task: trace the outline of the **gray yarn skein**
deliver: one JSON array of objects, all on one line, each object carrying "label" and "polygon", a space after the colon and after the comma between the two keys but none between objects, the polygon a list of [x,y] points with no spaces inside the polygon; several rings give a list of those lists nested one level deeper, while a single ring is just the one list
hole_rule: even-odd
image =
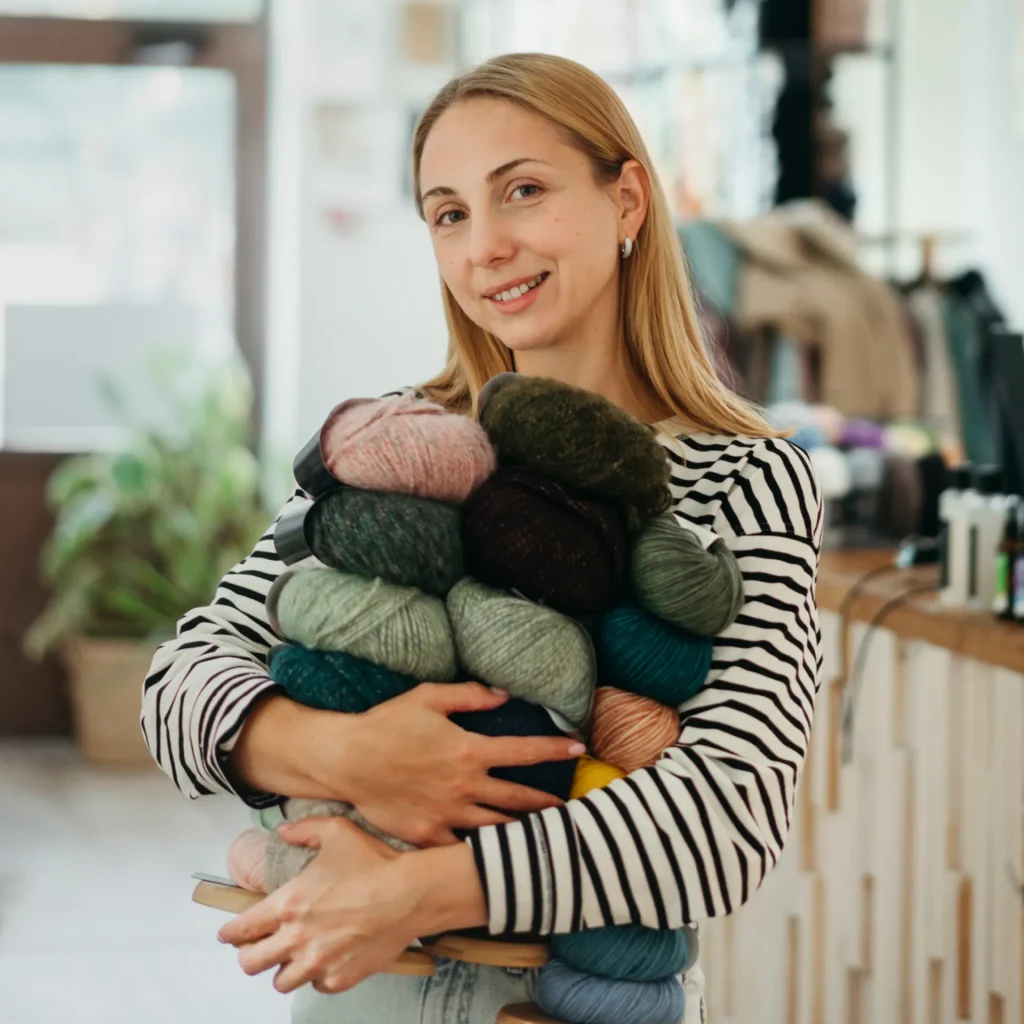
[{"label": "gray yarn skein", "polygon": [[[354,806],[346,802],[290,798],[284,803],[283,812],[287,821],[297,821],[312,817],[331,816],[343,816],[354,822],[375,838],[380,839],[399,852],[406,852],[417,848],[413,845],[384,832],[366,820]],[[316,856],[317,850],[287,843],[275,832],[271,830],[266,848],[265,881],[267,893],[272,892],[297,876]]]}]

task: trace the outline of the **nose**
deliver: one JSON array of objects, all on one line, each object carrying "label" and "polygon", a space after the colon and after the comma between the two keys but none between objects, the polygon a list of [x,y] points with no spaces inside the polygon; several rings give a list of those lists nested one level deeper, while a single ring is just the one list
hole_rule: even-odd
[{"label": "nose", "polygon": [[470,223],[470,236],[469,257],[475,266],[492,266],[507,260],[514,254],[515,248],[514,240],[502,218],[488,211],[472,216]]}]

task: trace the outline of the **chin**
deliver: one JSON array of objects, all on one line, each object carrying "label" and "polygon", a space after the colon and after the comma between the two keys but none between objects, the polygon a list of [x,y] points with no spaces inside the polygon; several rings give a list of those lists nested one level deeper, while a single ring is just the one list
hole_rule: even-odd
[{"label": "chin", "polygon": [[553,346],[557,343],[560,332],[548,325],[537,324],[533,325],[524,323],[509,331],[507,324],[499,324],[494,326],[500,329],[488,328],[512,353],[519,352],[533,351]]}]

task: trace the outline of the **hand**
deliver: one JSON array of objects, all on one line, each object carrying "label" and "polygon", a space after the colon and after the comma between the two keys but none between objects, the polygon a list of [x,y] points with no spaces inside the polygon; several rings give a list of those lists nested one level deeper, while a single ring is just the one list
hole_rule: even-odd
[{"label": "hand", "polygon": [[344,781],[344,795],[367,819],[382,830],[423,848],[455,843],[454,827],[470,829],[513,820],[493,808],[526,813],[560,805],[563,801],[545,792],[491,777],[487,770],[497,766],[519,766],[573,758],[583,752],[583,745],[567,737],[484,737],[459,728],[446,717],[452,712],[484,710],[500,706],[509,696],[476,683],[441,684],[424,682],[408,692],[383,703],[361,715],[352,716],[343,751],[337,752]]},{"label": "hand", "polygon": [[483,892],[473,866],[471,850],[464,844],[439,850],[400,854],[344,818],[312,818],[282,827],[279,832],[287,842],[319,849],[319,855],[293,880],[224,926],[217,937],[239,948],[239,964],[250,976],[279,966],[273,985],[284,994],[310,982],[322,993],[344,992],[370,975],[387,969],[417,936],[451,928],[479,926],[487,921]]}]

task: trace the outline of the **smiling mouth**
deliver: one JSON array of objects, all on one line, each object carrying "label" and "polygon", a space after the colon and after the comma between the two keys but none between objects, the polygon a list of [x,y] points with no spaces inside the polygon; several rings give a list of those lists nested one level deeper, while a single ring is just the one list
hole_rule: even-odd
[{"label": "smiling mouth", "polygon": [[524,284],[516,286],[510,289],[487,297],[490,301],[499,303],[510,302],[521,297],[541,284],[549,276],[549,272],[543,272]]}]

